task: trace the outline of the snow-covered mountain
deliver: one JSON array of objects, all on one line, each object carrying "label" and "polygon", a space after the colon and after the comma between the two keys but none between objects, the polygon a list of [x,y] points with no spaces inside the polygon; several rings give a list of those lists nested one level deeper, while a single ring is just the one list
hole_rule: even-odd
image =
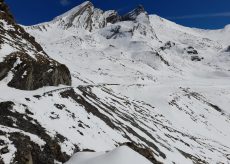
[{"label": "snow-covered mountain", "polygon": [[[141,5],[125,15],[120,15],[115,11],[103,11],[94,7],[91,2],[85,2],[51,21],[23,28],[33,36],[51,58],[66,65],[70,70],[72,82],[72,86],[45,87],[32,91],[26,91],[14,89],[7,86],[4,79],[0,84],[0,110],[4,111],[0,115],[0,147],[2,161],[6,164],[16,161],[20,163],[24,161],[42,164],[46,163],[64,163],[75,153],[81,151],[89,151],[104,152],[130,142],[136,145],[135,150],[147,158],[153,163],[230,163],[230,83],[230,57],[229,26],[221,30],[209,30],[193,29],[181,26],[155,15],[148,15]],[[92,157],[100,155],[99,161],[109,157],[105,153],[83,155],[79,157],[90,161]],[[72,159],[79,158],[77,153]],[[113,152],[108,155],[115,158]],[[144,153],[136,150],[143,149]],[[0,49],[1,54],[4,49]]]}]

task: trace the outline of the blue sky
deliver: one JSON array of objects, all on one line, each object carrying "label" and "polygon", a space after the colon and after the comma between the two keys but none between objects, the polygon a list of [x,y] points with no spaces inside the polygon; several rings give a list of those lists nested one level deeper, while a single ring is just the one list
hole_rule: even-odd
[{"label": "blue sky", "polygon": [[[160,16],[171,20],[179,24],[187,26],[208,29],[214,29],[223,28],[225,25],[230,24],[230,0],[92,0],[93,4],[98,8],[105,10],[111,9],[115,9],[122,13],[127,12],[133,8],[135,8],[138,4],[142,4],[145,8],[150,14],[156,14]],[[48,21],[81,3],[85,0],[5,0],[8,4],[16,19],[18,23],[25,25],[30,25],[43,22]]]}]

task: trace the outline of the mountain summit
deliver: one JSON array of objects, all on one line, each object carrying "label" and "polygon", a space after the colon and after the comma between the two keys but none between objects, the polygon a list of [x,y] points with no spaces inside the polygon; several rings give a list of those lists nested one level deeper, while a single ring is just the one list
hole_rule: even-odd
[{"label": "mountain summit", "polygon": [[64,28],[69,29],[67,28],[74,27],[78,28],[80,27],[90,31],[101,28],[105,27],[108,23],[115,23],[121,21],[134,21],[138,15],[142,13],[146,13],[143,6],[139,5],[137,8],[130,12],[122,16],[120,16],[117,12],[113,10],[107,11],[102,11],[101,9],[95,8],[93,4],[91,2],[87,1],[75,7],[69,11],[57,17],[52,21],[57,22],[58,22],[58,24]]}]

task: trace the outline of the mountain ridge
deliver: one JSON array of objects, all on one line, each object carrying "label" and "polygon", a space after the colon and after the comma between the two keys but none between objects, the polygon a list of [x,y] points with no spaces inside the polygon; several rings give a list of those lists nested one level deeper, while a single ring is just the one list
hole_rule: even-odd
[{"label": "mountain ridge", "polygon": [[[134,21],[139,14],[144,13],[147,15],[147,13],[142,5],[137,6],[136,8],[129,12],[123,15],[119,15],[117,11],[113,10],[104,11],[100,9],[94,7],[94,6],[91,1],[86,1],[81,4],[58,16],[52,20],[50,21],[54,23],[59,22],[58,24],[64,28],[69,28],[72,26],[84,28],[89,31],[91,31],[94,29],[102,28],[106,26],[107,23],[111,23],[113,24],[120,21],[126,21],[130,20]],[[38,26],[40,25],[44,25],[49,22],[47,22],[43,24],[38,24]]]}]

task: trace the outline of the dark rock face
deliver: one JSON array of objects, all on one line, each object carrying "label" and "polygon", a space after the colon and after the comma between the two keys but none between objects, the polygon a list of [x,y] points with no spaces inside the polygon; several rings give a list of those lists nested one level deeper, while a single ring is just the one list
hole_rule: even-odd
[{"label": "dark rock face", "polygon": [[195,56],[191,56],[191,60],[194,61],[200,61],[204,59],[203,57]]},{"label": "dark rock face", "polygon": [[192,54],[197,55],[198,53],[198,51],[194,48],[191,46],[190,46],[186,49],[184,50],[186,50],[188,54]]},{"label": "dark rock face", "polygon": [[106,22],[108,23],[112,23],[113,24],[119,21],[120,21],[120,17],[118,13],[116,12],[114,12],[112,13],[106,17]]},{"label": "dark rock face", "polygon": [[158,52],[154,53],[154,51],[153,54],[154,54],[158,57],[160,58],[160,59],[165,65],[170,66],[169,62],[162,57]]},{"label": "dark rock face", "polygon": [[109,23],[113,23],[113,24],[118,22],[125,21],[135,21],[138,16],[142,13],[143,13],[147,16],[148,16],[147,13],[142,5],[139,5],[139,6],[131,11],[125,14],[120,16],[117,12],[113,12],[111,15],[106,18],[106,22]]},{"label": "dark rock face", "polygon": [[6,77],[11,74],[13,78],[8,82],[8,86],[24,90],[32,90],[37,89],[44,86],[55,86],[61,84],[67,85],[71,85],[71,78],[70,73],[67,67],[50,58],[44,51],[42,47],[36,42],[34,38],[30,35],[20,26],[16,24],[12,16],[9,11],[7,6],[4,2],[0,2],[0,20],[6,23],[0,23],[0,52],[3,44],[12,48],[12,52],[9,54],[4,54],[3,61],[0,62],[0,81]]},{"label": "dark rock face", "polygon": [[8,84],[8,86],[24,90],[32,90],[37,89],[43,86],[55,86],[59,84],[71,85],[71,80],[70,73],[68,69],[65,65],[60,64],[55,61],[45,57],[41,55],[37,55],[37,60],[34,59],[27,54],[25,54],[20,52],[16,52],[6,56],[6,57],[2,63],[0,63],[0,80],[7,76],[8,72],[11,71],[13,75],[13,76],[11,80]]},{"label": "dark rock face", "polygon": [[139,6],[126,14],[125,14],[121,16],[116,12],[110,13],[112,14],[107,17],[106,18],[106,22],[108,23],[112,23],[112,24],[122,21],[135,21],[138,15],[142,14],[140,13],[145,13],[147,17],[147,13],[142,5],[139,5]]},{"label": "dark rock face", "polygon": [[[5,141],[0,141],[1,145],[3,147],[0,151],[0,155],[10,153],[8,148],[9,144],[13,144],[17,151],[15,154],[14,161],[11,163],[26,164],[54,164],[54,160],[61,162],[66,162],[70,157],[63,152],[61,150],[60,144],[67,140],[62,135],[58,134],[54,138],[48,134],[44,127],[41,126],[36,120],[31,117],[34,113],[30,112],[26,105],[23,105],[25,109],[25,113],[19,113],[13,110],[15,104],[10,101],[6,102],[0,102],[0,113],[1,111],[0,119],[0,125],[7,127],[8,131],[4,131],[4,128],[0,130],[0,135],[5,136],[12,142],[8,143]],[[30,135],[35,135],[42,139],[46,143],[42,147],[35,142],[31,139]],[[75,151],[79,151],[77,146]],[[12,128],[18,130],[9,130]],[[0,158],[0,163],[3,163]]]},{"label": "dark rock face", "polygon": [[169,41],[167,42],[166,42],[164,46],[163,46],[159,48],[163,51],[167,49],[169,49],[175,46],[175,43],[170,41]]},{"label": "dark rock face", "polygon": [[12,19],[13,19],[13,15],[9,12],[9,8],[8,7],[4,2],[4,0],[1,0],[0,3],[0,11],[4,11],[8,16],[9,17]]},{"label": "dark rock face", "polygon": [[140,4],[137,8],[128,13],[121,17],[121,21],[132,21],[136,20],[137,16],[141,14],[142,13],[146,13],[146,12],[143,6],[141,5]]},{"label": "dark rock face", "polygon": [[227,52],[230,52],[230,47],[229,45],[225,51]]}]

